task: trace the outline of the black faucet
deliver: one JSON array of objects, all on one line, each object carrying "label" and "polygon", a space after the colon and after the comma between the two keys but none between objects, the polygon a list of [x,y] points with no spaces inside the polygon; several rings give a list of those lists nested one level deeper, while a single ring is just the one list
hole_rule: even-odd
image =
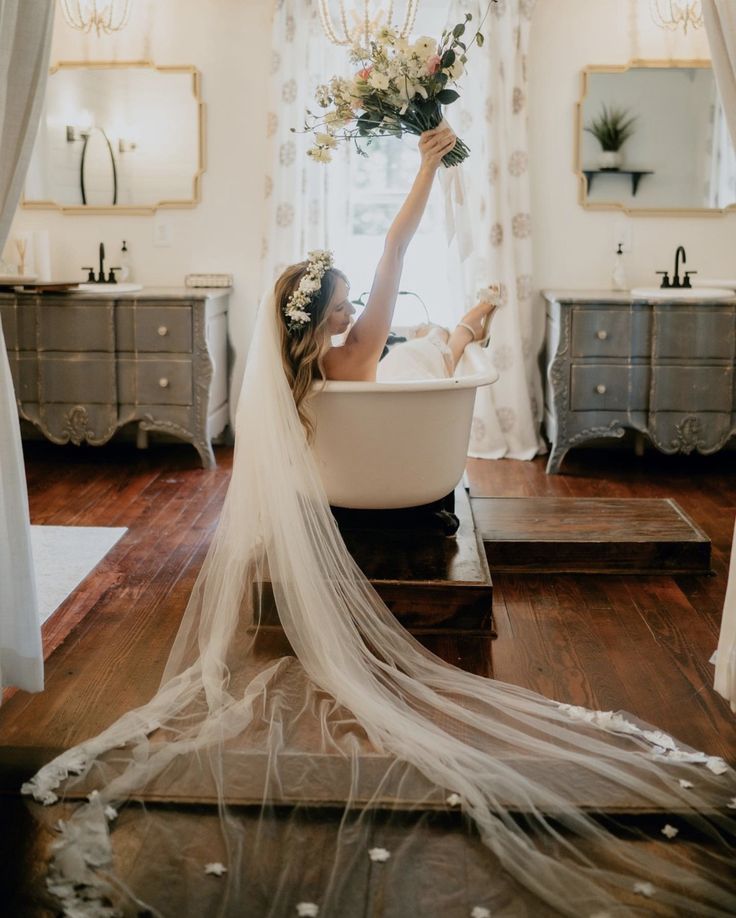
[{"label": "black faucet", "polygon": [[683,272],[683,280],[680,279],[679,269],[680,263],[680,256],[682,256],[682,263],[686,264],[686,253],[684,247],[681,245],[677,247],[675,257],[674,275],[671,283],[667,271],[658,271],[654,273],[663,275],[662,281],[660,286],[662,289],[673,288],[683,288],[687,289],[691,288],[690,275],[698,272],[692,270]]},{"label": "black faucet", "polygon": [[105,250],[104,243],[99,243],[99,272],[96,278],[92,267],[85,266],[83,270],[89,271],[87,283],[97,283],[101,284],[106,283],[117,283],[117,279],[114,272],[121,269],[117,266],[110,268],[106,278],[104,265],[105,255]]}]

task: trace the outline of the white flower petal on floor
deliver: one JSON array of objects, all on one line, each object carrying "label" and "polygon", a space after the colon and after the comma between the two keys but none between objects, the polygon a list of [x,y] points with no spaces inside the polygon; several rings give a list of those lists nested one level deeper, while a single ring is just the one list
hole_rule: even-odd
[{"label": "white flower petal on floor", "polygon": [[471,918],[491,918],[491,912],[488,908],[481,906],[475,906],[471,912]]},{"label": "white flower petal on floor", "polygon": [[685,779],[679,779],[680,786],[684,789],[690,789],[694,787],[693,782]]},{"label": "white flower petal on floor", "polygon": [[227,872],[227,869],[222,863],[216,862],[205,864],[204,870],[205,874],[213,875],[219,877]]},{"label": "white flower petal on floor", "polygon": [[661,834],[665,836],[670,839],[674,838],[679,834],[679,830],[675,827],[667,823],[661,830]]},{"label": "white flower petal on floor", "polygon": [[736,810],[736,797],[732,797],[727,805],[727,808]]},{"label": "white flower petal on floor", "polygon": [[87,795],[87,799],[91,804],[98,796],[99,798],[99,792],[98,790],[94,790],[89,794]]},{"label": "white flower petal on floor", "polygon": [[319,907],[317,904],[310,902],[301,902],[296,905],[297,915],[301,918],[317,918],[319,911]]},{"label": "white flower petal on floor", "polygon": [[649,898],[654,895],[655,889],[651,883],[644,881],[639,881],[634,884],[633,891],[638,894]]},{"label": "white flower petal on floor", "polygon": [[391,857],[390,853],[387,849],[379,847],[369,849],[369,856],[372,861],[377,862],[383,862],[387,861]]},{"label": "white flower petal on floor", "polygon": [[117,818],[118,814],[117,810],[109,805],[105,807],[104,813],[106,817],[109,821],[113,821]]},{"label": "white flower petal on floor", "polygon": [[720,776],[728,771],[728,767],[726,763],[721,757],[712,756],[707,758],[706,767],[717,776]]},{"label": "white flower petal on floor", "polygon": [[453,807],[458,806],[462,803],[462,797],[456,793],[452,793],[447,797],[446,802],[449,806]]}]

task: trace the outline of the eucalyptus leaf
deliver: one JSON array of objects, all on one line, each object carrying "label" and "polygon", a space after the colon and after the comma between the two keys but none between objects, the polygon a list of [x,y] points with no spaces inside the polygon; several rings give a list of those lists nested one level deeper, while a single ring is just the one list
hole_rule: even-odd
[{"label": "eucalyptus leaf", "polygon": [[484,43],[485,39],[482,33],[478,32],[477,34],[476,32],[475,40],[478,46],[478,47],[482,47]]},{"label": "eucalyptus leaf", "polygon": [[459,99],[459,93],[451,89],[445,89],[438,93],[436,99],[443,105],[448,105]]}]

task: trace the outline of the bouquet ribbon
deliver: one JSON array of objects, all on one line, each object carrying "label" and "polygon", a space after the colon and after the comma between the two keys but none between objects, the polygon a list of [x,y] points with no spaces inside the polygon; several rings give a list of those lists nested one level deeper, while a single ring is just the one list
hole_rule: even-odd
[{"label": "bouquet ribbon", "polygon": [[[441,185],[444,197],[445,225],[448,244],[456,237],[460,261],[463,262],[472,254],[474,246],[471,228],[471,216],[468,209],[466,189],[464,179],[463,164],[450,167],[441,167],[439,171]],[[440,126],[450,127],[449,123],[443,118]]]}]

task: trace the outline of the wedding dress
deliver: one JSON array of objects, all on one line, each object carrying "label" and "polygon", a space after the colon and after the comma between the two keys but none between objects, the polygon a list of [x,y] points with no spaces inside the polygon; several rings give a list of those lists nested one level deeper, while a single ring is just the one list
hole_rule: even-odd
[{"label": "wedding dress", "polygon": [[467,345],[456,367],[453,366],[454,360],[453,354],[447,343],[447,331],[439,326],[432,325],[427,329],[426,334],[415,336],[390,348],[389,353],[379,361],[376,377],[377,382],[391,382],[415,380],[448,378],[454,375],[461,377],[474,375],[481,372],[486,375],[490,372],[497,378],[498,374],[492,367],[489,354],[479,343],[471,343]]},{"label": "wedding dress", "polygon": [[[402,629],[354,563],[336,528],[282,369],[273,297],[261,305],[238,408],[232,478],[216,531],[189,600],[156,696],[100,733],[49,762],[23,789],[56,834],[47,881],[68,915],[245,916],[454,916],[477,915],[728,915],[736,910],[732,884],[735,775],[720,758],[682,747],[671,737],[624,714],[571,707],[510,684],[469,674],[437,659]],[[438,833],[442,852],[464,850],[485,881],[470,890],[456,871],[441,912],[422,878],[432,876]],[[655,814],[638,831],[615,823],[636,810]],[[276,615],[284,636],[265,626]],[[607,800],[608,815],[597,811],[599,800]]]}]

